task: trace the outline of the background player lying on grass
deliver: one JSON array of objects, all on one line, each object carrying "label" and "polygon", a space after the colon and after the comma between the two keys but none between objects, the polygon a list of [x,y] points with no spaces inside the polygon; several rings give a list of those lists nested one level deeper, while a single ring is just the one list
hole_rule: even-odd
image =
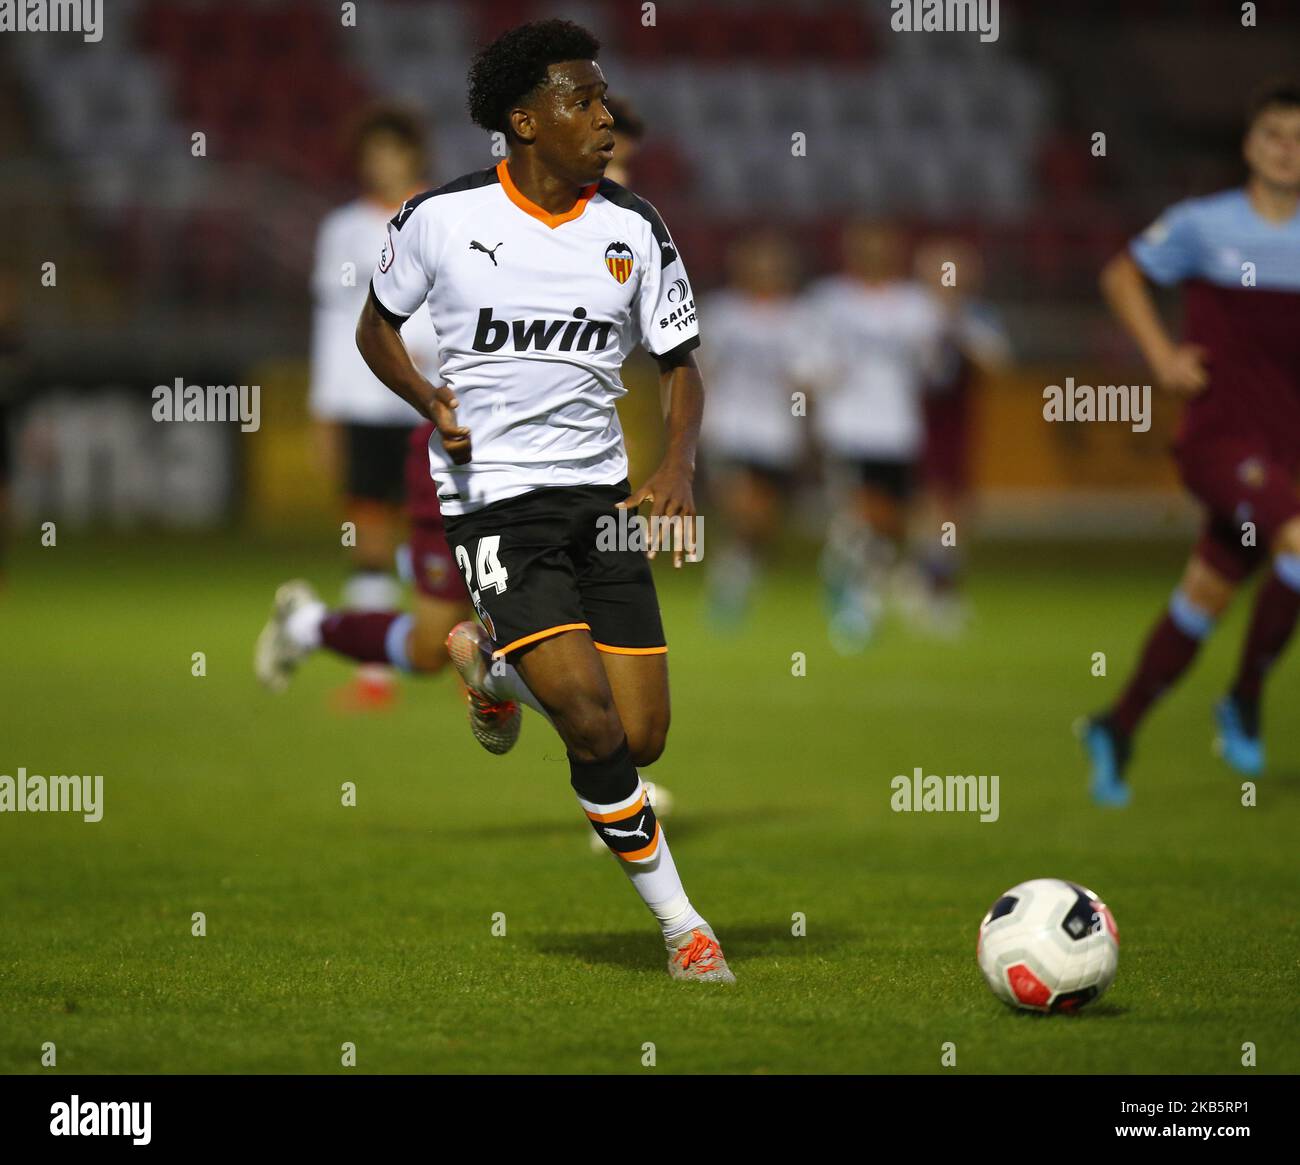
[{"label": "background player lying on grass", "polygon": [[[1251,776],[1264,770],[1259,714],[1263,680],[1291,638],[1300,608],[1300,213],[1300,85],[1289,83],[1266,87],[1252,104],[1242,150],[1250,174],[1244,187],[1177,203],[1108,265],[1101,276],[1105,298],[1140,348],[1161,388],[1186,401],[1174,453],[1183,483],[1206,511],[1204,528],[1166,611],[1149,636],[1134,673],[1115,704],[1085,725],[1093,795],[1101,803],[1125,804],[1129,796],[1124,777],[1133,735],[1150,706],[1181,677],[1239,587],[1255,569],[1272,560],[1272,568],[1259,590],[1235,678],[1215,709],[1219,749],[1232,768]],[[1186,340],[1178,342],[1165,330],[1146,280],[1164,285],[1183,284]],[[1246,263],[1252,264],[1254,280],[1246,279]]]},{"label": "background player lying on grass", "polygon": [[[470,72],[469,108],[479,126],[507,137],[509,159],[412,200],[393,218],[357,330],[357,346],[379,379],[438,424],[429,453],[451,548],[484,628],[464,623],[450,637],[451,656],[471,690],[471,721],[481,741],[506,745],[519,728],[497,715],[499,701],[521,699],[543,709],[567,746],[572,784],[593,827],[615,853],[662,929],[674,978],[726,982],[733,980],[713,933],[687,897],[635,766],[654,762],[663,749],[669,722],[667,651],[649,563],[637,548],[611,549],[599,539],[602,522],[649,499],[654,515],[693,521],[692,477],[704,393],[691,351],[698,343],[693,294],[672,240],[654,208],[601,175],[613,156],[612,126],[594,37],[568,22],[546,20],[507,32],[478,55]],[[629,496],[627,461],[615,403],[624,391],[618,372],[637,341],[657,357],[668,402],[667,453],[655,474]],[[444,385],[435,388],[411,362],[398,328],[426,304],[439,338]],[[504,663],[490,668],[489,650]]]}]

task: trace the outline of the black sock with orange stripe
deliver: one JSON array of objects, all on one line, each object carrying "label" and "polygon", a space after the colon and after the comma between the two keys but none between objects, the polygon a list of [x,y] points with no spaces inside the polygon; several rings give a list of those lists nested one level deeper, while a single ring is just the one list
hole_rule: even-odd
[{"label": "black sock with orange stripe", "polygon": [[577,760],[570,754],[571,783],[597,835],[620,861],[634,887],[658,921],[666,939],[706,924],[687,898],[667,842],[630,754],[625,737],[618,748],[606,758],[590,762]]},{"label": "black sock with orange stripe", "polygon": [[607,757],[591,762],[577,760],[570,753],[571,783],[596,833],[614,853],[625,861],[640,861],[652,857],[658,841],[658,825],[643,784],[631,759],[626,736],[616,750]]}]

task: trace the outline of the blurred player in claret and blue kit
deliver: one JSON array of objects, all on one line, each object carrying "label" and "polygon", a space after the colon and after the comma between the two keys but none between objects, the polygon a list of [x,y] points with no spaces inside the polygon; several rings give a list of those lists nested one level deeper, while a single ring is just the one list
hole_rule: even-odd
[{"label": "blurred player in claret and blue kit", "polygon": [[[544,21],[513,28],[480,52],[469,71],[469,109],[477,125],[505,136],[508,158],[407,201],[391,220],[356,334],[359,349],[376,376],[438,426],[428,452],[449,541],[480,623],[462,622],[448,638],[451,657],[469,690],[471,726],[489,751],[506,751],[519,733],[519,702],[535,708],[551,722],[567,748],[572,786],[596,833],[615,854],[662,930],[672,978],[726,983],[734,980],[712,930],[688,899],[637,768],[662,754],[669,723],[667,648],[649,563],[640,545],[608,547],[600,538],[601,522],[649,501],[652,516],[677,520],[690,540],[695,511],[692,482],[704,391],[692,352],[700,341],[687,274],[668,230],[652,205],[603,176],[614,155],[613,125],[595,37],[568,21]],[[633,490],[615,401],[624,393],[619,370],[638,342],[656,359],[668,408],[666,451],[658,469]],[[439,338],[443,384],[436,387],[417,369],[401,337],[406,319],[426,309]],[[678,566],[690,545],[672,550]]]},{"label": "blurred player in claret and blue kit", "polygon": [[[1234,679],[1214,709],[1218,747],[1227,764],[1246,777],[1264,772],[1261,703],[1264,680],[1289,644],[1300,612],[1300,218],[1300,84],[1284,83],[1265,88],[1251,105],[1242,152],[1250,175],[1244,187],[1175,204],[1105,268],[1102,287],[1115,314],[1137,342],[1162,388],[1187,402],[1174,452],[1182,482],[1206,512],[1203,529],[1167,609],[1151,633],[1134,672],[1113,706],[1083,726],[1094,798],[1103,804],[1126,805],[1130,794],[1125,778],[1135,732],[1151,707],[1186,671],[1241,585],[1256,571],[1265,570]],[[1146,283],[1184,286],[1185,339],[1179,343],[1165,330]]]}]

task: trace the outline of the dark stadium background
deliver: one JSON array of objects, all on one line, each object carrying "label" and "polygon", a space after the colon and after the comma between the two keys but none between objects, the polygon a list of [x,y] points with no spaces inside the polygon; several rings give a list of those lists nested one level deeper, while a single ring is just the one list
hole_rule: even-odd
[{"label": "dark stadium background", "polygon": [[[913,239],[956,234],[977,244],[987,267],[987,293],[1010,329],[1020,368],[1003,383],[984,385],[975,463],[990,520],[1050,536],[1078,516],[1150,529],[1177,509],[1160,441],[1035,424],[1024,395],[1071,373],[1081,383],[1127,383],[1142,371],[1100,306],[1095,277],[1102,262],[1171,200],[1235,182],[1242,101],[1255,84],[1294,59],[1296,22],[1283,5],[1260,5],[1259,28],[1242,29],[1234,6],[1206,0],[1072,4],[1002,3],[996,43],[966,34],[893,34],[886,3],[658,3],[656,28],[642,27],[640,4],[363,0],[354,29],[341,27],[340,4],[113,0],[98,45],[71,35],[7,37],[0,101],[4,183],[0,187],[0,316],[5,336],[4,391],[29,403],[14,417],[14,504],[21,523],[52,515],[85,522],[197,523],[216,515],[291,524],[330,507],[306,473],[305,382],[311,246],[321,214],[352,195],[343,143],[348,117],[370,97],[403,100],[431,118],[435,182],[495,161],[463,109],[464,75],[473,47],[521,20],[561,11],[598,31],[612,88],[633,98],[649,126],[634,182],[669,222],[700,290],[720,283],[727,244],[762,224],[776,224],[797,240],[807,278],[833,266],[838,225],[847,213],[889,217]],[[210,456],[231,462],[178,513],[156,503],[160,442],[182,439],[139,424],[140,391],[180,376],[190,383],[261,383],[268,417],[257,441],[227,442]],[[86,425],[115,488],[78,482],[64,465],[71,433]],[[34,274],[56,259],[58,288],[44,288]],[[190,134],[206,133],[207,157],[191,157]],[[790,156],[793,131],[807,134],[807,157]],[[1106,157],[1089,152],[1096,132],[1106,133]]]},{"label": "dark stadium background", "polygon": [[[1100,303],[1096,275],[1106,259],[1173,200],[1237,183],[1242,108],[1253,87],[1296,63],[1300,11],[1265,1],[1252,29],[1218,0],[1001,3],[999,36],[892,33],[885,2],[661,0],[651,29],[636,2],[357,0],[357,28],[343,28],[335,0],[106,0],[104,39],[0,34],[0,394],[7,420],[9,525],[0,566],[0,771],[102,771],[108,800],[104,823],[0,819],[0,1071],[38,1072],[41,1043],[58,1043],[60,1071],[335,1072],[342,1040],[360,1042],[359,1071],[639,1071],[642,1040],[659,1041],[661,1070],[938,1072],[941,1041],[954,1040],[965,1072],[1241,1072],[1242,1041],[1260,1041],[1261,1071],[1296,1071],[1294,869],[1300,730],[1276,715],[1277,778],[1258,810],[1240,810],[1238,786],[1209,756],[1207,710],[1240,639],[1241,610],[1151,726],[1127,816],[1093,811],[1070,723],[1112,691],[1170,585],[1195,521],[1165,454],[1174,411],[1158,394],[1154,429],[1043,424],[1041,392],[1048,383],[1146,383],[1151,378]],[[795,237],[807,279],[830,271],[847,215],[886,217],[915,242],[954,235],[977,245],[1016,357],[1011,371],[977,386],[969,636],[936,644],[894,626],[860,658],[828,651],[813,564],[825,505],[811,476],[753,620],[741,635],[715,636],[701,614],[701,576],[657,567],[672,649],[675,719],[667,754],[651,774],[674,790],[673,849],[749,991],[716,1003],[672,996],[632,895],[593,862],[562,771],[563,750],[534,718],[513,756],[497,762],[473,746],[449,679],[405,684],[399,709],[370,719],[332,714],[327,696],[349,673],[338,663],[314,663],[278,703],[254,685],[249,654],[277,583],[301,573],[334,595],[348,565],[338,542],[339,505],[315,463],[306,403],[311,245],[322,214],[352,196],[342,141],[348,117],[370,98],[402,99],[430,117],[436,183],[496,161],[463,109],[465,71],[475,47],[517,22],[551,14],[588,24],[604,42],[601,67],[648,122],[633,185],[662,210],[700,292],[720,286],[727,244],[765,225]],[[1033,1025],[1001,1012],[974,969],[975,928],[988,903],[1015,881],[1050,874],[1095,884],[1113,907],[1126,943],[1116,987],[1090,1020]],[[888,779],[917,767],[1004,776],[999,824],[889,814]],[[261,385],[262,428],[154,424],[152,388],[185,383]],[[623,409],[636,476],[654,464],[659,420],[652,365],[633,360]],[[1300,696],[1293,659],[1275,681],[1279,710]],[[357,817],[340,819],[338,787],[362,782]],[[488,936],[497,909],[512,917],[510,946]],[[195,910],[209,912],[211,938],[189,937]],[[808,913],[808,939],[789,938],[795,911]],[[1096,651],[1110,655],[1109,679],[1089,672]],[[791,678],[793,652],[808,654],[807,678]],[[807,134],[806,157],[790,156],[791,133]]]}]

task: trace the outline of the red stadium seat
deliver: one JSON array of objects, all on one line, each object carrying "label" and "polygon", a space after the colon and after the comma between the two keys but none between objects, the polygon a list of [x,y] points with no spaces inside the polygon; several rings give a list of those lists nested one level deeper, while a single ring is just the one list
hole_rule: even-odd
[{"label": "red stadium seat", "polygon": [[534,0],[493,0],[493,3],[475,4],[476,34],[478,44],[486,44],[507,30],[534,19],[536,14]]},{"label": "red stadium seat", "polygon": [[740,36],[731,38],[741,54],[756,55],[774,63],[791,63],[806,52],[809,23],[806,14],[767,8],[762,8],[747,15],[735,14],[743,23]]},{"label": "red stadium seat", "polygon": [[815,28],[814,39],[817,51],[836,63],[863,63],[872,57],[872,40],[868,28],[856,11],[833,7],[813,19]]},{"label": "red stadium seat", "polygon": [[742,15],[714,6],[699,6],[679,15],[660,13],[659,19],[664,41],[674,47],[674,53],[690,59],[717,60],[735,59],[740,43],[747,39]]}]

